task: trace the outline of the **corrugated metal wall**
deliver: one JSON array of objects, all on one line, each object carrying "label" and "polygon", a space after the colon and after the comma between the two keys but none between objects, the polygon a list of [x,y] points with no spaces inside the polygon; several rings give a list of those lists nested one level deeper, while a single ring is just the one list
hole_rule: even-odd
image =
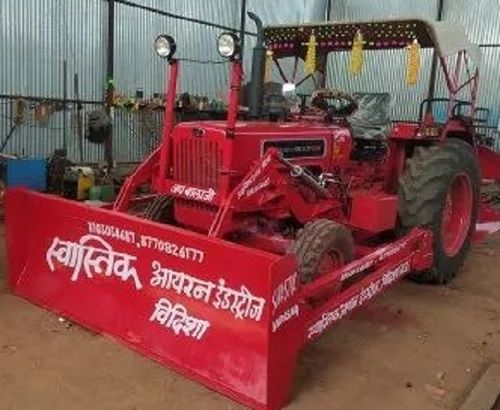
[{"label": "corrugated metal wall", "polygon": [[[485,45],[491,45],[500,44],[500,0],[476,0],[472,1],[464,0],[447,0],[444,5],[443,16],[444,20],[455,21],[461,24],[466,30],[472,42]],[[500,92],[497,91],[500,85],[500,47],[482,47],[482,62],[480,74],[480,83],[479,104],[491,110],[489,125],[494,126],[498,126],[500,119]]]},{"label": "corrugated metal wall", "polygon": [[[116,4],[115,59],[115,86],[122,92],[134,95],[137,88],[143,89],[146,97],[163,90],[166,61],[158,58],[153,49],[154,39],[160,34],[171,34],[178,44],[176,57],[200,60],[220,60],[216,47],[216,39],[223,30],[167,17],[147,11],[133,8],[126,5]],[[207,21],[234,28],[239,26],[239,2],[232,0],[211,0],[209,4],[205,1],[197,0],[144,0],[135,2],[188,17],[201,18]],[[188,91],[195,94],[217,94],[225,91],[228,79],[228,67],[224,65],[205,65],[182,61],[182,71],[180,91]]]},{"label": "corrugated metal wall", "polygon": [[[62,66],[65,59],[68,66],[68,98],[74,98],[73,75],[78,72],[80,83],[80,99],[102,100],[105,86],[107,15],[107,0],[0,0],[0,53],[3,57],[0,67],[0,94],[41,96],[61,98],[63,89]],[[116,3],[115,84],[119,92],[126,95],[134,95],[137,89],[142,89],[146,98],[163,90],[165,61],[157,58],[152,47],[153,40],[160,33],[171,33],[178,39],[178,57],[208,60],[219,60],[216,50],[215,41],[221,29],[179,20]],[[405,53],[389,52],[375,53],[367,52],[365,70],[360,77],[345,76],[348,53],[331,56],[329,63],[329,84],[352,91],[390,91],[395,97],[394,117],[399,118],[415,118],[419,101],[426,96],[431,54],[424,51],[421,78],[417,87],[408,88],[404,83]],[[63,130],[63,115],[61,110],[54,114],[47,125],[41,127],[33,116],[15,132],[5,151],[45,156],[61,145],[66,134],[70,156],[77,159],[77,140],[74,128],[74,107],[69,103],[66,113],[67,130]],[[405,0],[332,0],[331,20],[344,20],[418,16],[433,20],[437,14],[438,0],[422,0],[410,2]],[[444,19],[463,23],[474,42],[500,44],[500,0],[445,0]],[[160,115],[147,112],[141,115],[118,112],[116,119],[114,150],[116,160],[140,160],[157,138],[154,130],[159,128]],[[134,0],[139,4],[236,28],[240,18],[240,0]],[[324,20],[328,0],[248,0],[248,9],[257,12],[267,24]],[[196,94],[220,95],[227,91],[228,65],[206,65],[184,62],[181,77],[181,89]],[[480,102],[492,110],[490,124],[496,125],[499,117],[500,93],[494,92],[500,78],[500,48],[483,48],[484,56]],[[0,138],[4,138],[11,128],[10,102],[0,98]],[[85,160],[102,161],[102,150],[99,146],[85,144]],[[253,38],[246,35],[247,49],[246,68]],[[254,31],[253,23],[247,22],[247,30]],[[438,94],[444,90],[438,87]]]},{"label": "corrugated metal wall", "polygon": [[[419,102],[427,96],[428,84],[432,59],[432,53],[429,49],[422,52],[421,76],[417,85],[413,87],[407,86],[405,82],[406,56],[404,52],[394,50],[382,52],[366,52],[363,74],[355,77],[347,74],[348,54],[332,54],[329,59],[329,84],[351,91],[388,91],[394,96],[393,117],[399,119],[416,119]],[[374,2],[366,0],[333,0],[330,20],[362,20],[407,17],[419,17],[433,21],[437,19],[438,7],[438,0],[403,1],[399,0],[381,0]],[[500,0],[444,0],[443,20],[457,22],[464,27],[471,41],[480,44],[500,44]],[[500,82],[500,47],[483,47],[483,60],[480,75],[479,105],[490,108],[489,126],[496,126],[500,118],[500,93],[494,91]],[[436,97],[447,97],[447,92],[441,70],[438,70]]]},{"label": "corrugated metal wall", "polygon": [[[353,92],[389,92],[393,98],[393,118],[402,119],[415,119],[418,112],[418,105],[427,95],[432,59],[432,50],[422,50],[422,61],[421,74],[418,84],[413,87],[408,87],[405,82],[406,68],[406,54],[398,50],[387,50],[385,51],[365,51],[363,72],[357,76],[349,75],[348,68],[350,53],[331,53],[328,62],[328,82],[331,86]],[[422,0],[413,2],[397,0],[382,0],[375,2],[371,2],[364,0],[334,0],[329,20],[363,20],[407,17],[411,16],[434,20],[437,14],[438,0]]]},{"label": "corrugated metal wall", "polygon": [[[162,93],[165,85],[167,62],[156,55],[153,47],[154,39],[160,34],[170,34],[175,38],[177,45],[176,57],[197,60],[222,61],[216,50],[216,39],[223,30],[187,21],[179,20],[117,3],[115,15],[115,84],[117,91],[125,95],[134,96],[137,90],[143,90],[145,98],[151,98],[156,93]],[[132,114],[117,110],[115,120],[114,143],[114,157],[121,161],[137,161],[147,154],[157,141],[161,127],[161,115],[148,112]],[[236,28],[239,24],[239,2],[232,0],[212,0],[208,8],[205,0],[141,0],[136,3],[188,17],[199,18],[221,25]],[[204,64],[182,61],[179,91],[197,95],[223,96],[227,90],[229,69],[228,64]]]},{"label": "corrugated metal wall", "polygon": [[[105,26],[107,10],[106,2],[101,0],[1,0],[0,5],[0,51],[2,58],[0,73],[0,94],[17,94],[62,97],[63,87],[63,61],[67,60],[69,73],[79,73],[81,85],[81,98],[90,100],[101,99],[104,85],[103,79],[105,56]],[[69,95],[72,95],[72,81],[70,81]]]},{"label": "corrugated metal wall", "polygon": [[[262,0],[248,0],[247,5],[248,10],[257,13],[265,25],[286,24],[297,24],[314,21],[324,21],[326,18],[327,0],[276,0],[272,1]],[[250,36],[246,36],[247,52],[245,55],[245,70],[249,75],[252,54],[251,49],[255,44],[255,37]],[[285,73],[290,76],[293,70],[294,62],[292,57],[287,59],[283,59],[280,63]],[[312,81],[308,80],[298,89],[302,93],[311,93],[314,89],[314,85]],[[273,74],[272,81],[281,82],[282,80],[277,69],[273,69]],[[253,22],[247,20],[247,28],[254,33],[255,29]],[[297,67],[299,73],[304,71],[304,65],[302,59]]]},{"label": "corrugated metal wall", "polygon": [[[79,74],[80,99],[102,101],[106,84],[106,60],[107,0],[36,0],[1,0],[0,5],[0,55],[4,56],[0,68],[0,95],[18,95],[57,98],[63,98],[63,63],[66,59],[68,70],[68,98],[75,98],[72,75]],[[146,97],[162,91],[164,85],[165,61],[158,58],[154,52],[153,41],[159,33],[173,34],[179,45],[178,56],[194,59],[219,60],[215,45],[216,39],[221,30],[194,23],[185,22],[116,3],[115,58],[115,86],[121,94],[133,96],[137,89],[142,89]],[[62,147],[66,138],[69,157],[77,161],[79,156],[73,105],[69,103],[65,111],[66,123],[64,128],[63,111],[54,112],[47,124],[40,126],[32,109],[23,126],[17,127],[4,152],[47,157],[54,149]],[[114,158],[119,161],[138,161],[149,151],[152,139],[150,121],[151,113],[133,114],[117,111],[114,138]],[[230,27],[237,27],[239,19],[239,2],[231,0],[211,0],[209,8],[204,0],[149,0],[142,0],[137,3],[182,15],[203,19]],[[228,65],[203,65],[184,62],[180,89],[196,94],[220,95],[227,87]],[[12,126],[11,103],[6,99],[0,99],[0,138],[5,138]],[[84,156],[86,161],[96,162],[104,160],[102,146],[84,142]],[[154,129],[159,129],[159,116],[154,114]],[[96,106],[84,105],[84,111],[92,110]]]},{"label": "corrugated metal wall", "polygon": [[[66,0],[62,1],[48,0],[0,0],[0,53],[2,57],[0,65],[0,94],[7,94],[63,98],[63,63],[66,59],[68,70],[68,98],[75,98],[73,86],[73,75],[78,72],[79,78],[80,98],[90,100],[102,100],[104,85],[104,62],[105,58],[103,37],[106,8],[103,0]],[[73,112],[71,104],[66,112],[66,129],[64,124],[62,111],[56,112],[45,126],[40,126],[32,114],[25,124],[15,130],[4,152],[41,156],[47,156],[56,148],[62,147],[65,135],[69,154],[73,158],[78,158],[77,152],[78,142],[72,117]],[[2,99],[0,103],[0,138],[4,139],[11,128],[10,101]],[[93,144],[84,143],[85,156],[90,160],[102,159],[102,148]]]}]

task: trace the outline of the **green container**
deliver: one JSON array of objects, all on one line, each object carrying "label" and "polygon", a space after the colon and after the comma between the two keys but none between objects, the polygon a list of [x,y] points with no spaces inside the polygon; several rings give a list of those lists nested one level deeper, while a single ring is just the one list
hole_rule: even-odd
[{"label": "green container", "polygon": [[101,189],[101,200],[104,202],[113,202],[115,198],[114,186],[112,185],[104,185],[100,187]]},{"label": "green container", "polygon": [[96,201],[101,200],[102,192],[101,186],[91,186],[89,190],[89,200],[94,201]]}]

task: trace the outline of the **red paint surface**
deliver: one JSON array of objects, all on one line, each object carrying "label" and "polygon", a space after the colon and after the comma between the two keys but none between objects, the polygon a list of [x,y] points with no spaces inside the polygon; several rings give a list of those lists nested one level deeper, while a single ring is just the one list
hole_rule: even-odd
[{"label": "red paint surface", "polygon": [[[6,204],[8,268],[9,284],[14,293],[96,331],[108,334],[135,350],[252,408],[278,409],[288,401],[298,353],[304,344],[319,337],[323,332],[397,282],[412,269],[428,266],[433,257],[430,251],[431,234],[417,229],[404,238],[330,273],[307,287],[301,287],[296,277],[295,262],[291,256],[281,257],[173,227],[154,223],[122,213],[95,208],[56,197],[18,189],[8,190]],[[152,261],[157,261],[164,267],[216,284],[222,278],[231,289],[238,290],[243,286],[255,297],[263,298],[265,303],[260,320],[239,319],[229,310],[217,309],[213,304],[216,288],[207,302],[189,297],[184,293],[152,286]],[[84,264],[76,280],[71,280],[75,270],[47,254],[56,238],[76,244],[89,233],[89,222],[116,227],[130,233],[115,239],[102,233],[90,241],[96,249],[104,250],[107,243],[113,252],[131,255],[131,264],[142,287],[138,289],[133,280],[104,275],[106,263],[99,265],[102,269],[100,273],[89,264],[92,277],[87,277]],[[189,315],[210,322],[210,327],[198,341],[150,319],[160,298],[166,298],[173,304],[180,303],[186,308]],[[203,262],[175,257],[159,250],[144,247],[147,237],[154,237],[181,247],[195,248],[204,253]],[[345,289],[339,284],[347,284],[350,270],[367,271],[361,265],[367,262],[376,269]],[[323,302],[319,305],[310,301],[317,293],[322,294]],[[87,262],[96,262],[92,254]],[[49,258],[54,265],[51,271],[48,262]],[[130,243],[125,241],[131,234],[133,238]],[[312,327],[320,330],[311,335]]]},{"label": "red paint surface", "polygon": [[500,180],[500,155],[491,149],[487,147],[482,145],[478,145],[477,148],[478,158],[481,168],[483,178],[498,181]]},{"label": "red paint surface", "polygon": [[473,198],[472,183],[468,174],[461,174],[456,176],[452,182],[447,195],[442,213],[442,218],[441,233],[443,244],[443,248],[447,255],[451,257],[455,256],[462,247],[470,229],[471,223],[471,218],[473,203]]},{"label": "red paint surface", "polygon": [[[96,331],[110,334],[132,348],[247,405],[254,407],[273,407],[285,401],[289,382],[281,379],[291,377],[292,370],[282,372],[273,362],[288,361],[288,367],[294,365],[294,344],[283,340],[287,333],[286,329],[272,340],[269,328],[272,314],[269,301],[274,284],[282,281],[294,268],[294,261],[285,257],[280,260],[275,256],[177,229],[156,224],[127,215],[99,209],[49,196],[13,189],[7,195],[7,236],[9,283],[14,293],[71,319]],[[132,263],[144,288],[137,290],[131,280],[123,281],[119,277],[95,274],[92,279],[86,277],[83,268],[76,282],[71,280],[72,269],[57,263],[53,272],[49,269],[46,259],[47,252],[55,237],[65,241],[78,242],[81,237],[88,234],[88,222],[102,223],[135,232],[135,242],[131,244],[112,238],[100,235],[116,252],[128,253],[138,259]],[[172,290],[156,288],[150,285],[153,260],[159,261],[165,267],[216,283],[221,278],[225,278],[227,286],[238,290],[243,284],[254,295],[266,299],[261,321],[237,319],[228,310],[217,310],[210,304],[181,295]],[[182,303],[191,315],[208,321],[212,324],[201,340],[175,334],[169,329],[149,320],[157,301],[164,296],[174,303]],[[141,235],[153,236],[183,246],[197,248],[205,253],[203,263],[176,258],[159,251],[140,247]]]},{"label": "red paint surface", "polygon": [[372,233],[376,233],[394,229],[396,219],[398,204],[398,197],[395,195],[388,195],[384,193],[365,191],[367,192],[359,191],[351,195],[352,201],[349,222],[349,226],[360,228]]}]

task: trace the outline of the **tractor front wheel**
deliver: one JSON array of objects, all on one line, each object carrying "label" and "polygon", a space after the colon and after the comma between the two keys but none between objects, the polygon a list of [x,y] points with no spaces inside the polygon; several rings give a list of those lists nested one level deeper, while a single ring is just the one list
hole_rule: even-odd
[{"label": "tractor front wheel", "polygon": [[433,267],[427,271],[418,273],[411,276],[415,281],[425,283],[445,283],[453,279],[460,268],[470,247],[477,217],[479,181],[479,171],[472,148],[468,144],[448,141],[439,146],[416,148],[413,157],[407,160],[406,169],[400,181],[399,194],[399,214],[403,230],[407,232],[415,227],[424,227],[432,230],[434,259]]},{"label": "tractor front wheel", "polygon": [[159,195],[152,201],[148,205],[145,212],[144,217],[149,220],[157,222],[166,223],[174,223],[174,202],[172,197],[167,195]]},{"label": "tractor front wheel", "polygon": [[353,260],[353,250],[354,248],[352,235],[346,227],[333,221],[325,219],[320,219],[307,223],[303,228],[299,230],[288,252],[294,254],[297,258],[300,277],[302,283],[308,283],[318,278],[324,274],[342,266]]}]

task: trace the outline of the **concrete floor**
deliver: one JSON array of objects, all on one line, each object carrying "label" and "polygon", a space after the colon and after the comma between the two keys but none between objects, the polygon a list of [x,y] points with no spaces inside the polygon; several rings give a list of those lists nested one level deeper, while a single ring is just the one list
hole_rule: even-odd
[{"label": "concrete floor", "polygon": [[[291,404],[287,409],[350,410],[399,410],[456,409],[489,363],[500,358],[500,233],[474,248],[460,276],[453,285],[444,287],[426,287],[404,282],[351,319],[345,321],[307,349],[301,357]],[[59,322],[56,316],[9,294],[5,286],[4,249],[1,236],[0,258],[0,410],[133,410],[198,409],[202,410],[239,409],[237,404],[134,353],[111,340],[78,327]]]}]

